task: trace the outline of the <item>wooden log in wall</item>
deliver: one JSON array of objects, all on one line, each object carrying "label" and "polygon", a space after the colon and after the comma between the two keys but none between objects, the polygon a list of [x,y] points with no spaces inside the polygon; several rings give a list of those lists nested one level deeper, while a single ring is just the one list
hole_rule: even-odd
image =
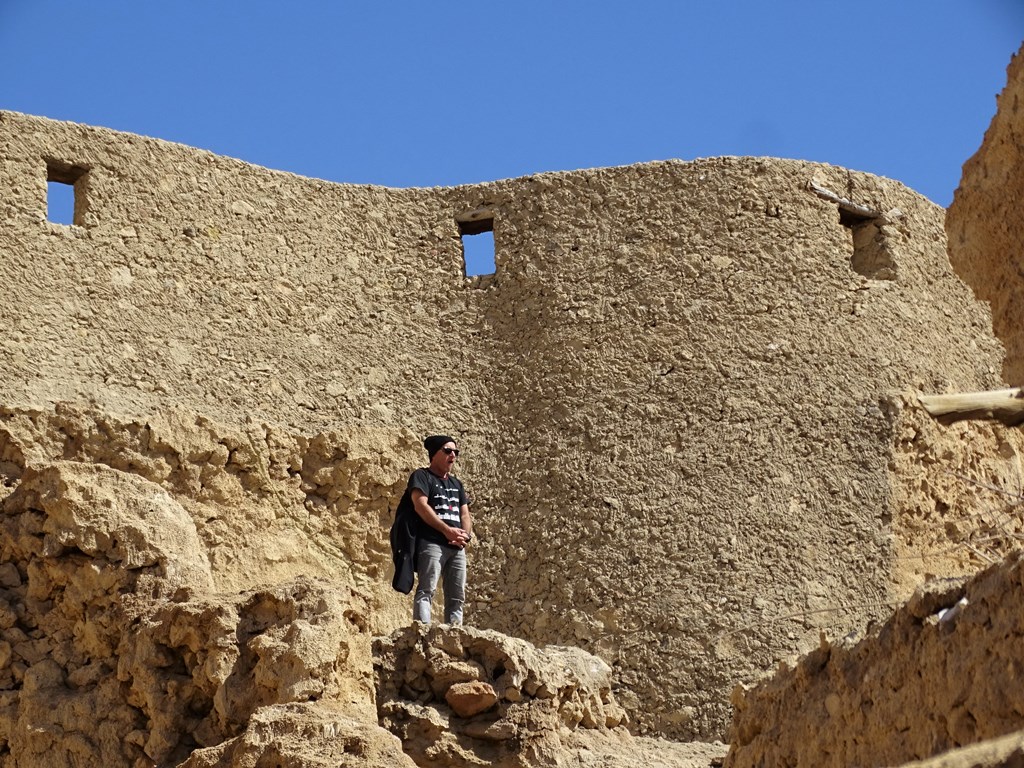
[{"label": "wooden log in wall", "polygon": [[1024,387],[980,392],[941,395],[923,395],[918,397],[919,401],[929,414],[944,421],[954,421],[964,419],[984,419],[997,420],[1009,425],[1016,425],[1024,422]]}]

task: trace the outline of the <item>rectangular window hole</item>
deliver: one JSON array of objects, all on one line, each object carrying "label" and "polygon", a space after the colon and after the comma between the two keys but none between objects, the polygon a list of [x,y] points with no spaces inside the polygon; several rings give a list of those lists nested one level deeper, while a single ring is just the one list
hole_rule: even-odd
[{"label": "rectangular window hole", "polygon": [[87,170],[71,164],[54,161],[47,161],[47,219],[51,222],[63,225],[81,225],[85,209],[84,190],[85,186],[84,181]]},{"label": "rectangular window hole", "polygon": [[70,225],[74,224],[74,205],[75,201],[74,186],[59,181],[48,181],[47,200],[47,219],[55,224]]},{"label": "rectangular window hole", "polygon": [[482,208],[457,216],[456,221],[458,225],[463,251],[465,275],[471,277],[492,275],[496,272],[494,231],[494,216],[491,210]]},{"label": "rectangular window hole", "polygon": [[897,265],[881,228],[883,222],[880,218],[866,216],[840,208],[839,223],[851,231],[852,241],[851,266],[858,273],[870,279],[883,280],[892,280],[896,277]]}]

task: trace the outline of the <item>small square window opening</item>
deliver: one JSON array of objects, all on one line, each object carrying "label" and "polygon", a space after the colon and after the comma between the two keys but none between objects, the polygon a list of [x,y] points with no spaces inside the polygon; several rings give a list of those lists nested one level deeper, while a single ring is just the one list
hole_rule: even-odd
[{"label": "small square window opening", "polygon": [[73,184],[50,180],[48,184],[47,195],[47,219],[52,222],[64,225],[72,225],[74,221],[75,191]]},{"label": "small square window opening", "polygon": [[485,209],[479,209],[458,217],[457,220],[463,251],[465,275],[469,277],[492,275],[496,272],[493,212]]},{"label": "small square window opening", "polygon": [[86,203],[84,198],[85,190],[86,169],[66,163],[54,161],[47,161],[47,193],[46,204],[48,221],[63,225],[81,225],[86,208]]},{"label": "small square window opening", "polygon": [[858,273],[870,279],[883,280],[892,280],[896,278],[897,266],[887,240],[883,233],[881,220],[877,217],[864,216],[841,208],[839,212],[839,220],[841,225],[850,230],[852,237],[851,267]]},{"label": "small square window opening", "polygon": [[468,277],[479,275],[494,274],[495,270],[494,239],[493,230],[475,235],[462,237],[466,275]]}]

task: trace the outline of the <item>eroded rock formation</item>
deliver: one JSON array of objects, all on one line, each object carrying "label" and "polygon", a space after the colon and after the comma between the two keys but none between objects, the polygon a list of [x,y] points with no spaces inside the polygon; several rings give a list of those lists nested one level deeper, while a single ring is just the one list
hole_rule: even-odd
[{"label": "eroded rock formation", "polygon": [[[63,404],[48,408],[0,408],[0,495],[20,487],[26,475],[43,472],[60,480],[46,495],[63,517],[52,525],[58,537],[69,537],[70,508],[83,515],[120,514],[131,560],[157,557],[133,550],[157,545],[145,540],[152,532],[146,518],[159,515],[160,540],[175,551],[160,555],[169,568],[201,568],[206,574],[204,587],[228,593],[289,580],[300,574],[329,577],[343,585],[366,585],[387,580],[389,549],[383,523],[368,525],[367,520],[384,520],[403,483],[401,463],[415,461],[417,440],[408,431],[358,428],[336,429],[308,435],[250,422],[230,427],[181,408],[155,410],[145,419],[132,419],[91,408]],[[375,604],[370,619],[376,632],[389,631],[398,620],[400,601],[378,585],[371,593]],[[190,556],[175,565],[173,554],[187,548]],[[130,510],[117,505],[130,498],[137,500]],[[63,501],[65,489],[77,496]],[[167,524],[179,531],[172,539]],[[98,487],[88,487],[93,477]]]},{"label": "eroded rock formation", "polygon": [[[128,423],[66,408],[58,412],[6,411],[0,424],[0,445],[6,490],[0,522],[3,588],[0,627],[0,686],[4,691],[0,726],[6,765],[174,765],[202,747],[222,747],[237,736],[244,743],[256,711],[293,702],[328,702],[330,711],[316,716],[360,723],[355,742],[371,741],[382,755],[379,765],[396,765],[385,756],[402,752],[377,726],[370,655],[372,604],[347,571],[338,569],[330,581],[295,576],[329,557],[301,539],[304,530],[293,515],[323,508],[309,475],[343,465],[344,448],[325,437],[298,445],[282,438],[275,443],[295,473],[275,469],[267,442],[262,463],[252,441],[221,433],[208,423]],[[265,590],[230,590],[239,577],[238,562],[261,562],[271,577]],[[268,553],[293,554],[290,578],[273,580],[281,572]],[[290,538],[268,543],[275,519],[285,517]],[[232,537],[234,556],[221,556],[225,529],[243,527]],[[295,449],[310,459],[304,476]],[[359,556],[335,554],[337,561],[358,562]],[[242,746],[232,746],[225,754],[243,754]],[[260,534],[261,509],[268,512]]]},{"label": "eroded rock formation", "polygon": [[424,631],[422,625],[415,625],[376,643],[379,702],[382,723],[401,737],[408,751],[420,766],[469,766],[473,765],[520,766],[549,763],[559,751],[562,733],[582,729],[603,732],[624,725],[625,715],[611,694],[611,668],[599,659],[576,649],[553,647],[538,650],[528,643],[493,632],[456,627],[434,627]]},{"label": "eroded rock formation", "polygon": [[946,222],[950,258],[957,271],[992,308],[994,330],[1007,348],[1003,374],[1006,381],[1016,386],[1024,382],[1024,220],[1019,211],[1024,195],[1024,53],[1018,51],[1009,64],[1007,85],[998,98],[998,108],[979,149],[964,165],[962,179],[949,210]]},{"label": "eroded rock formation", "polygon": [[287,768],[412,768],[416,765],[403,751],[397,738],[362,718],[352,717],[345,707],[327,703],[293,703],[259,708],[253,715],[242,734],[215,747],[196,749],[180,768],[260,768],[271,765]]}]

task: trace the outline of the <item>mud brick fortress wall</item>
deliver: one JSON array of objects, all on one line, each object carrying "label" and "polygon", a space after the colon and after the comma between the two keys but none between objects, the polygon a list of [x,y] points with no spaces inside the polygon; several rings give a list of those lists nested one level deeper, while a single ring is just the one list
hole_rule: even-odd
[{"label": "mud brick fortress wall", "polygon": [[[896,182],[827,165],[756,158],[720,158],[551,174],[456,188],[395,189],[337,184],[295,176],[153,139],[4,112],[0,114],[0,401],[4,415],[0,465],[13,481],[34,461],[85,457],[144,476],[177,494],[194,522],[218,591],[250,588],[299,574],[334,577],[368,593],[376,632],[405,623],[408,605],[389,591],[387,517],[408,472],[422,461],[418,438],[441,430],[458,436],[480,536],[471,553],[468,622],[538,642],[579,645],[612,665],[617,695],[637,730],[686,737],[722,735],[730,687],[770,669],[782,656],[815,648],[822,630],[836,636],[888,612],[914,570],[915,526],[934,512],[944,470],[971,465],[970,445],[953,457],[914,406],[914,392],[974,391],[1001,385],[1003,357],[987,311],[949,266],[943,210]],[[466,278],[461,239],[488,227],[495,233],[495,275]],[[75,225],[47,221],[47,178],[75,186]],[[812,184],[859,205],[844,207],[813,192]],[[1016,461],[1014,447],[994,463],[995,474]]]}]

